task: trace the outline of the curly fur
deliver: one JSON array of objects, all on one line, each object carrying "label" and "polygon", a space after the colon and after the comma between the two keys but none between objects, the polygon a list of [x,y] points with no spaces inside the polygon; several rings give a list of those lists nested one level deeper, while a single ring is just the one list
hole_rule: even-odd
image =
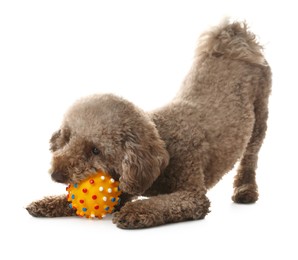
[{"label": "curly fur", "polygon": [[[256,40],[255,35],[249,32],[245,23],[230,23],[226,21],[201,36],[193,65],[180,90],[172,102],[162,108],[146,113],[129,102],[113,95],[95,95],[80,99],[66,113],[60,129],[54,133],[50,141],[53,154],[52,167],[50,171],[53,180],[64,183],[78,182],[100,169],[109,172],[115,179],[119,179],[123,200],[112,220],[119,228],[141,228],[194,219],[203,219],[209,211],[210,203],[205,193],[218,182],[224,174],[231,170],[236,162],[240,159],[239,168],[235,177],[233,201],[239,203],[254,203],[258,198],[258,194],[255,173],[257,167],[258,153],[265,136],[268,111],[268,98],[271,86],[271,71],[262,53],[262,48]],[[65,196],[47,198],[32,203],[26,208],[31,215],[52,217],[73,215],[75,213],[67,207]],[[131,200],[138,195],[148,196],[143,200]]]}]

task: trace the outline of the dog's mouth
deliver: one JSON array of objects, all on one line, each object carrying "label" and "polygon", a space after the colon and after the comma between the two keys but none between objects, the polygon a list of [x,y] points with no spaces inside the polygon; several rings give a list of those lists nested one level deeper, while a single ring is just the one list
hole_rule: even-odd
[{"label": "dog's mouth", "polygon": [[108,173],[114,180],[119,181],[120,176],[114,169],[110,169],[108,172]]},{"label": "dog's mouth", "polygon": [[67,184],[73,184],[78,183],[89,177],[93,175],[97,175],[95,174],[100,171],[108,173],[111,177],[117,181],[119,180],[119,175],[116,171],[111,169],[107,170],[93,168],[80,174],[73,174],[70,176],[67,174],[61,171],[57,171],[51,172],[51,176],[52,180],[58,183]]}]

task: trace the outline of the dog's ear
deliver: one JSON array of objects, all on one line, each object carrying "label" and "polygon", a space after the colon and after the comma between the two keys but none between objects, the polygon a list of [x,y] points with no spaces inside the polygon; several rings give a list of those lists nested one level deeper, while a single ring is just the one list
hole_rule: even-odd
[{"label": "dog's ear", "polygon": [[120,180],[120,189],[130,194],[140,195],[149,188],[152,184],[158,177],[168,164],[169,160],[169,154],[165,148],[165,144],[160,138],[157,132],[150,136],[150,138],[137,138],[133,135],[126,136],[125,147],[125,153],[124,158],[122,162],[122,174]]},{"label": "dog's ear", "polygon": [[69,142],[70,136],[70,130],[67,128],[63,128],[65,129],[60,129],[57,131],[55,131],[50,139],[50,149],[53,153],[54,152],[61,148],[68,142]]},{"label": "dog's ear", "polygon": [[59,130],[54,132],[51,137],[50,140],[50,150],[53,152],[57,150],[58,150],[59,146],[58,141],[58,139],[61,135],[61,131],[59,128]]}]

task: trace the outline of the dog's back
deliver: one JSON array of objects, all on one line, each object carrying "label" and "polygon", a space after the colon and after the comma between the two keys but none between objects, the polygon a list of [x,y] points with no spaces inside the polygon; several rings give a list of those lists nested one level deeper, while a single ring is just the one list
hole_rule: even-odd
[{"label": "dog's back", "polygon": [[[254,131],[256,120],[256,110],[267,106],[271,83],[271,74],[270,69],[262,53],[262,48],[257,42],[254,34],[248,31],[245,23],[229,23],[225,21],[219,26],[210,30],[202,35],[197,49],[194,63],[178,94],[172,103],[165,107],[154,112],[153,117],[162,138],[166,141],[170,155],[173,159],[174,165],[170,164],[165,174],[169,178],[173,174],[176,186],[190,175],[198,172],[200,167],[204,173],[204,182],[207,188],[212,187],[227,172],[231,169],[239,158],[243,157]],[[182,179],[177,170],[184,167],[192,168]]]}]

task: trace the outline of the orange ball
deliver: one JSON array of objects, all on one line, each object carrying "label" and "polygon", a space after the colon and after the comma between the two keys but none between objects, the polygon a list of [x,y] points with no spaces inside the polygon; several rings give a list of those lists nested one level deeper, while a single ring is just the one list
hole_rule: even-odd
[{"label": "orange ball", "polygon": [[119,182],[115,181],[110,175],[104,172],[98,172],[97,174],[88,178],[77,184],[70,184],[66,189],[68,192],[68,199],[70,208],[76,209],[76,214],[83,217],[84,216],[88,218],[96,218],[102,219],[105,215],[113,212],[114,208],[120,201],[119,197],[121,193],[119,189]]}]

